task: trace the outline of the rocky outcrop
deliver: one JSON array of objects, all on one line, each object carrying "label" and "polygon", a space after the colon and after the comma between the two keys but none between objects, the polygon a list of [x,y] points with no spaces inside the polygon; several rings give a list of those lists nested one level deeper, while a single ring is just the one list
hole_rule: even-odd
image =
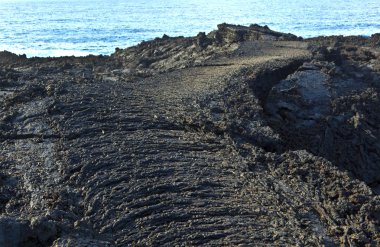
[{"label": "rocky outcrop", "polygon": [[216,31],[187,38],[166,36],[125,49],[117,49],[111,57],[101,56],[29,59],[5,52],[0,53],[0,165],[0,246],[54,246],[58,247],[91,246],[253,245],[306,246],[376,246],[380,244],[379,109],[379,49],[376,34],[370,38],[354,37],[322,37],[304,41],[292,35],[279,33],[260,26],[245,27],[223,24]]},{"label": "rocky outcrop", "polygon": [[129,75],[148,76],[159,73],[196,66],[201,66],[205,64],[210,60],[234,52],[238,47],[238,43],[249,41],[273,41],[277,40],[292,41],[301,40],[297,36],[290,34],[286,34],[270,30],[267,26],[252,25],[248,27],[226,24],[219,24],[218,29],[207,34],[201,32],[195,37],[178,37],[172,38],[165,35],[152,41],[142,43],[136,46],[125,49],[117,49],[112,57],[122,62],[125,68],[129,68],[126,71]]},{"label": "rocky outcrop", "polygon": [[255,41],[259,40],[266,41],[274,41],[279,40],[294,41],[303,39],[291,34],[287,34],[274,31],[270,30],[268,26],[261,26],[254,24],[248,27],[244,26],[227,24],[226,23],[218,25],[218,30],[211,32],[208,36],[214,39],[218,43],[228,43],[228,44],[232,43],[248,41]]},{"label": "rocky outcrop", "polygon": [[0,63],[2,66],[6,66],[10,64],[15,64],[13,63],[21,62],[21,63],[26,61],[26,55],[17,55],[7,51],[2,51],[0,52],[0,56],[1,58]]}]

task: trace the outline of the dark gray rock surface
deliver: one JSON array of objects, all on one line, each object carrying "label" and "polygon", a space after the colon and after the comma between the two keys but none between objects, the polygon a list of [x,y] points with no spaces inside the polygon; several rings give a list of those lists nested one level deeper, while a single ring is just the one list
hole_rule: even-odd
[{"label": "dark gray rock surface", "polygon": [[119,49],[110,57],[27,58],[4,52],[0,53],[0,246],[192,246],[196,245],[217,246],[376,246],[380,244],[380,210],[379,71],[379,47],[375,36],[367,39],[356,37],[325,37],[302,41],[293,35],[280,33],[258,26],[245,27],[221,24],[216,31],[191,38],[164,37],[125,49]]}]

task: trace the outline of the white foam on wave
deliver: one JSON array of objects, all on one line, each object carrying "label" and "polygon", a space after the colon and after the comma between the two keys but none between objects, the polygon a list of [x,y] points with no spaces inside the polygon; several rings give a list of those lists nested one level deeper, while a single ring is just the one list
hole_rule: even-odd
[{"label": "white foam on wave", "polygon": [[13,47],[5,45],[0,45],[0,51],[8,51],[14,53],[18,55],[22,55],[26,54],[28,58],[33,57],[53,57],[72,56],[81,57],[91,55],[99,55],[92,52],[87,52],[76,50],[59,49],[47,50],[42,50],[30,48]]}]

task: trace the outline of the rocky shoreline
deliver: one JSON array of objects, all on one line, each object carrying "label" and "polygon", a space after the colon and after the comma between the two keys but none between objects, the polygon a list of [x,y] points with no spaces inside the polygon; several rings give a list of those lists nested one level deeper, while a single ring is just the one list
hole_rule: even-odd
[{"label": "rocky shoreline", "polygon": [[307,39],[274,31],[254,24],[248,27],[222,24],[210,34],[200,33],[195,37],[163,37],[124,49],[118,49],[110,56],[65,57],[59,58],[28,58],[7,52],[0,52],[0,246],[53,246],[57,247],[86,246],[188,246],[200,245],[261,246],[379,246],[380,239],[380,33],[367,38],[335,36]]}]

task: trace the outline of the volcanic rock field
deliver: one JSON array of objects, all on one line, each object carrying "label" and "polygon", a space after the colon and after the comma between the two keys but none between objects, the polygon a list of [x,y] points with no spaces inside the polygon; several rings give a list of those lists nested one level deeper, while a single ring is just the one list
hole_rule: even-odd
[{"label": "volcanic rock field", "polygon": [[369,37],[335,36],[307,39],[270,30],[267,26],[252,25],[248,27],[220,23],[217,30],[192,37],[162,37],[124,49],[117,48],[111,56],[43,58],[28,58],[3,51],[0,57],[0,246],[52,247],[171,246],[380,246],[380,33]]}]

